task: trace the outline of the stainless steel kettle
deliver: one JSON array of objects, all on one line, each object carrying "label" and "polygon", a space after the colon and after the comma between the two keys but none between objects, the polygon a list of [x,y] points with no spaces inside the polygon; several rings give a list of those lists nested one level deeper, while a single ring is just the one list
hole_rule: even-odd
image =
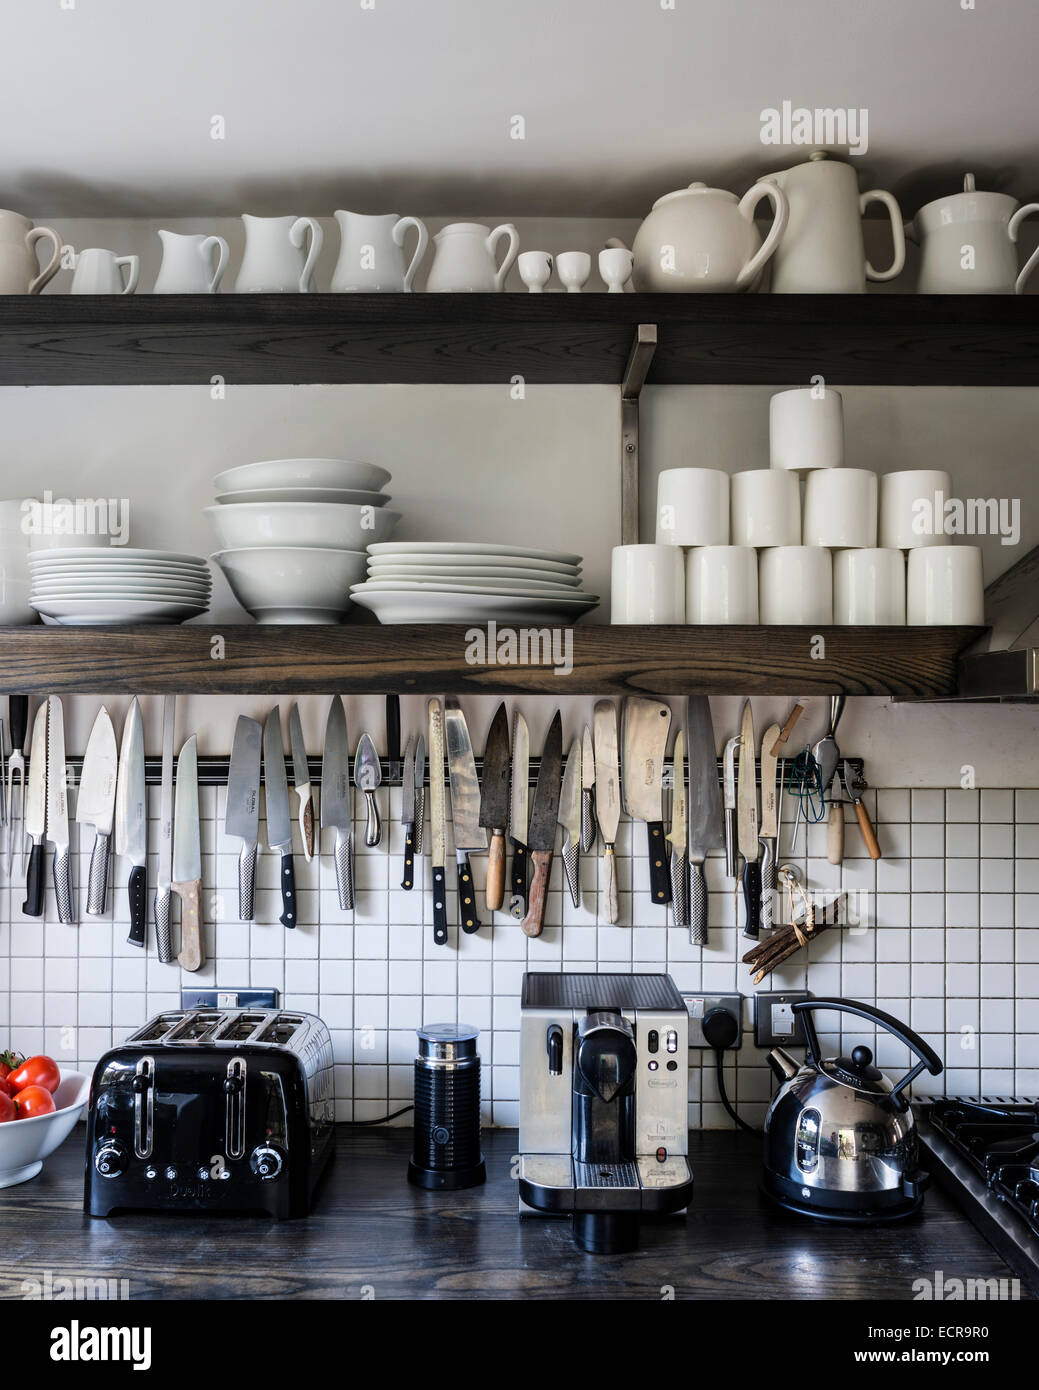
[{"label": "stainless steel kettle", "polygon": [[[929,1176],[919,1168],[915,1120],[904,1090],[923,1070],[937,1076],[944,1069],[941,1060],[926,1042],[892,1016],[859,1002],[834,997],[795,1002],[792,1011],[802,1019],[806,1043],[806,1059],[800,1066],[780,1047],[770,1052],[768,1061],[782,1084],[766,1116],[764,1192],[787,1209],[834,1220],[865,1222],[895,1220],[918,1210]],[[920,1060],[894,1084],[874,1065],[871,1049],[857,1045],[849,1057],[822,1059],[813,1014],[821,1009],[851,1014],[881,1026],[909,1048]]]}]

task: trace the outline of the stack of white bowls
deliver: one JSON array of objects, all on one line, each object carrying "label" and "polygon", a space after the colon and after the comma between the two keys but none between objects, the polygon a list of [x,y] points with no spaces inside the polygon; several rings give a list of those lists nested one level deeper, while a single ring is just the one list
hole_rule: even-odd
[{"label": "stack of white bowls", "polygon": [[29,537],[25,529],[26,515],[22,499],[0,501],[0,625],[23,625],[36,622],[39,616],[29,603],[31,589],[27,558],[29,546]]},{"label": "stack of white bowls", "polygon": [[392,474],[370,463],[328,458],[302,458],[262,461],[228,469],[214,478],[218,504],[205,509],[223,548],[211,557],[222,569],[238,602],[260,623],[339,623],[352,605],[350,587],[365,577],[367,545],[390,539],[401,517],[385,505],[392,499],[383,491]]}]

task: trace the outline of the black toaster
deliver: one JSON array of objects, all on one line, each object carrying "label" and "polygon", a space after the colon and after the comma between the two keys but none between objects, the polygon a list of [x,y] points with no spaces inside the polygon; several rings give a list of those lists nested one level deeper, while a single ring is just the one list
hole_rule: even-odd
[{"label": "black toaster", "polygon": [[328,1028],[317,1016],[285,1010],[199,1010],[162,1012],[101,1058],[93,1072],[87,1122],[85,1211],[101,1217],[119,1209],[222,1212],[258,1209],[280,1219],[307,1214],[316,1185],[334,1149],[333,1053]]}]

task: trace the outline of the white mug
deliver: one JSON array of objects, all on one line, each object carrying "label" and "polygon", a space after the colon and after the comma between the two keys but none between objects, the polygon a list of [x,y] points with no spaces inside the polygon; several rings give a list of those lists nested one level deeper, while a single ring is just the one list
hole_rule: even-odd
[{"label": "white mug", "polygon": [[[216,293],[227,266],[229,250],[227,241],[218,235],[179,234],[161,228],[158,233],[163,248],[161,264],[152,293]],[[213,250],[218,250],[216,267],[212,263]]]},{"label": "white mug", "polygon": [[551,254],[541,251],[530,251],[519,254],[517,261],[518,272],[522,281],[530,293],[542,293],[552,274],[553,260]]},{"label": "white mug", "polygon": [[761,623],[767,625],[830,625],[833,617],[832,590],[832,567],[830,551],[819,547],[795,546],[782,546],[765,549],[759,557],[759,607]]},{"label": "white mug", "polygon": [[789,470],[804,474],[813,469],[842,467],[844,459],[843,400],[839,392],[830,388],[812,387],[788,390],[772,396],[770,402],[770,459],[772,468]]},{"label": "white mug", "polygon": [[727,546],[729,542],[729,475],[721,470],[701,468],[676,468],[662,471],[658,477],[656,535],[656,543],[686,546]]},{"label": "white mug", "polygon": [[785,546],[798,546],[801,540],[801,513],[799,480],[795,474],[777,470],[764,469],[739,472],[731,477],[731,539],[735,545],[756,547]]},{"label": "white mug", "polygon": [[806,546],[872,548],[877,545],[878,483],[876,474],[868,470],[843,468],[817,470],[809,473],[805,486],[803,542]]},{"label": "white mug", "polygon": [[711,545],[689,549],[686,559],[686,621],[690,624],[757,624],[759,620],[758,557],[755,548],[726,545]]},{"label": "white mug", "polygon": [[[98,248],[87,248],[77,254],[70,294],[131,294],[136,289],[139,277],[140,263],[137,255],[117,256],[109,250]],[[122,267],[127,267],[125,282],[122,273]]]},{"label": "white mug", "polygon": [[984,589],[981,550],[975,546],[942,545],[910,550],[908,560],[907,583],[907,623],[914,626],[959,625],[981,626],[984,622]]},{"label": "white mug", "polygon": [[945,545],[947,539],[941,524],[944,504],[951,494],[952,483],[950,474],[943,470],[906,470],[883,474],[880,480],[880,503],[879,544],[884,547],[907,549]]},{"label": "white mug", "polygon": [[611,624],[681,624],[685,622],[685,568],[683,551],[679,547],[653,544],[636,544],[615,547],[612,552],[611,596]]},{"label": "white mug", "polygon": [[906,625],[906,572],[905,557],[900,549],[882,548],[840,549],[833,557],[833,621],[839,625]]}]

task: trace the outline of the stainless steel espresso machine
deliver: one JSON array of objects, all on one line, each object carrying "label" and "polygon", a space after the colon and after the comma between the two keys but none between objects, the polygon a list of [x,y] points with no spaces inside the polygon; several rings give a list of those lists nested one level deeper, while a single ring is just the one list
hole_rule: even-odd
[{"label": "stainless steel espresso machine", "polygon": [[693,1183],[688,1157],[688,1012],[669,974],[526,973],[523,979],[521,1009],[520,1214],[572,1215],[576,1244],[591,1253],[612,1253],[637,1247],[642,1216],[684,1212],[691,1198]]}]

